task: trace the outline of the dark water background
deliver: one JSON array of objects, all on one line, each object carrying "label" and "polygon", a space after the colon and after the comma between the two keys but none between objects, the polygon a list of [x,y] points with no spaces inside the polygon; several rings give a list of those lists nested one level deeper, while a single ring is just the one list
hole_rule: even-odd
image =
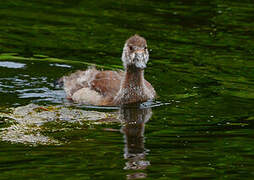
[{"label": "dark water background", "polygon": [[[64,94],[61,89],[56,89],[53,84],[54,80],[78,69],[85,69],[89,63],[98,64],[99,68],[108,69],[122,68],[120,57],[124,41],[136,32],[147,39],[150,52],[150,60],[144,77],[153,85],[159,96],[157,100],[168,105],[138,110],[133,109],[122,112],[122,121],[137,121],[136,125],[123,126],[119,123],[99,124],[93,126],[52,122],[44,135],[60,140],[63,144],[34,145],[4,141],[0,141],[0,179],[133,179],[137,177],[151,179],[252,179],[254,175],[254,86],[254,2],[249,0],[235,1],[224,0],[205,1],[197,0],[141,0],[97,1],[75,0],[71,1],[43,0],[9,0],[0,2],[0,110],[5,113],[8,108],[23,106],[32,103],[42,105],[58,105],[65,106]],[[11,123],[4,118],[0,118],[0,128],[7,127]],[[58,126],[72,126],[70,131],[56,130]],[[15,62],[20,64],[10,64]]]}]

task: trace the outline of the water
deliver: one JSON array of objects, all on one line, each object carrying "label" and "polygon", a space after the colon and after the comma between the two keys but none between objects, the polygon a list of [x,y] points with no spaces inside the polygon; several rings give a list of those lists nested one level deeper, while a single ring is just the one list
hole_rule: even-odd
[{"label": "water", "polygon": [[[1,179],[60,179],[133,179],[137,178],[160,179],[252,179],[254,166],[253,162],[254,152],[253,134],[254,106],[254,73],[253,18],[254,4],[250,1],[220,1],[176,0],[170,1],[157,0],[103,1],[97,2],[80,0],[72,1],[35,1],[13,0],[0,2],[0,94],[0,118],[1,138],[0,163]],[[136,32],[147,39],[150,52],[150,59],[145,74],[146,79],[153,85],[159,95],[152,107],[145,105],[141,108],[119,109],[104,109],[75,105],[65,100],[64,93],[61,89],[54,87],[54,81],[59,77],[94,64],[103,69],[122,69],[120,57],[124,41]],[[23,116],[14,113],[18,109],[28,113]],[[92,115],[84,117],[80,113]]]}]

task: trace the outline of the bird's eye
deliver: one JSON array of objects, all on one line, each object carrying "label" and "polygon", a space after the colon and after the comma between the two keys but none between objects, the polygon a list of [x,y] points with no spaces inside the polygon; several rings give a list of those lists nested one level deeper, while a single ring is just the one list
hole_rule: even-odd
[{"label": "bird's eye", "polygon": [[130,45],[129,48],[132,52],[133,48],[132,45],[131,47]]},{"label": "bird's eye", "polygon": [[145,46],[144,49],[147,50],[147,46]]}]

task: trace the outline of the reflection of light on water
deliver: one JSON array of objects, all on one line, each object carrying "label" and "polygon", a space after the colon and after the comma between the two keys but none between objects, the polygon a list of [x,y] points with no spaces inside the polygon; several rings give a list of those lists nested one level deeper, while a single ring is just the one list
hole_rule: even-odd
[{"label": "reflection of light on water", "polygon": [[0,78],[0,89],[2,93],[12,93],[17,94],[18,97],[24,99],[29,99],[29,98],[33,99],[33,102],[39,102],[44,101],[56,103],[62,103],[64,98],[65,98],[65,94],[63,90],[55,90],[52,83],[48,82],[48,78],[46,77],[30,77],[29,75],[25,75],[19,74],[12,78]]},{"label": "reflection of light on water", "polygon": [[28,126],[21,124],[16,124],[18,125],[13,125],[7,128],[3,128],[1,133],[2,133],[1,137],[2,141],[6,141],[14,143],[19,143],[36,145],[41,144],[41,145],[56,144],[54,145],[60,144],[58,141],[43,135],[39,132],[40,128],[35,126],[33,126],[32,132],[30,132],[31,130]]},{"label": "reflection of light on water", "polygon": [[148,102],[141,103],[140,106],[141,109],[146,108],[150,108],[154,107],[168,105],[172,103],[163,103],[159,101],[146,101]]},{"label": "reflection of light on water", "polygon": [[65,97],[65,94],[63,90],[50,90],[49,88],[43,87],[45,88],[37,88],[31,89],[17,90],[18,93],[20,98],[35,98],[37,99],[32,102],[34,102],[47,101],[56,103],[60,103],[62,102],[64,97]]},{"label": "reflection of light on water", "polygon": [[72,68],[72,66],[66,64],[62,64],[54,63],[55,64],[50,64],[50,66],[63,67],[68,68]]},{"label": "reflection of light on water", "polygon": [[25,64],[21,63],[7,61],[3,61],[1,62],[0,60],[0,67],[15,68],[16,69],[20,68],[24,68],[25,66]]},{"label": "reflection of light on water", "polygon": [[[64,121],[70,123],[76,123],[81,124],[85,121],[89,121],[95,123],[103,123],[110,119],[116,119],[116,115],[113,113],[109,113],[93,111],[88,111],[77,109],[63,107],[57,106],[41,106],[33,104],[29,104],[29,105],[17,107],[12,109],[12,112],[8,113],[0,113],[0,118],[4,119],[11,124],[9,127],[3,128],[0,129],[1,133],[0,139],[3,141],[6,141],[14,143],[20,143],[32,145],[39,145],[37,144],[46,145],[52,144],[57,145],[62,143],[51,137],[46,136],[42,134],[43,130],[43,126],[45,123],[54,121],[55,122]],[[69,128],[63,127],[63,129],[57,129],[57,131],[62,131],[66,132]],[[73,130],[74,126],[69,130]],[[51,131],[53,128],[51,126]]]}]

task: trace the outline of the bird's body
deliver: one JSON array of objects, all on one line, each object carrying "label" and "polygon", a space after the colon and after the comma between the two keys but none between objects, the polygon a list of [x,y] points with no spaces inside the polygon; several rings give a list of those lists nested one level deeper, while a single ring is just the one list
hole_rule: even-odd
[{"label": "bird's body", "polygon": [[146,43],[145,39],[137,35],[130,37],[126,42],[123,52],[122,59],[125,69],[125,71],[102,71],[98,70],[93,67],[88,69],[85,71],[78,71],[68,76],[65,76],[60,79],[63,83],[67,98],[75,102],[83,104],[88,104],[106,106],[110,106],[143,102],[154,99],[156,95],[155,91],[151,84],[144,79],[144,69],[148,60],[148,52],[146,47]]}]

